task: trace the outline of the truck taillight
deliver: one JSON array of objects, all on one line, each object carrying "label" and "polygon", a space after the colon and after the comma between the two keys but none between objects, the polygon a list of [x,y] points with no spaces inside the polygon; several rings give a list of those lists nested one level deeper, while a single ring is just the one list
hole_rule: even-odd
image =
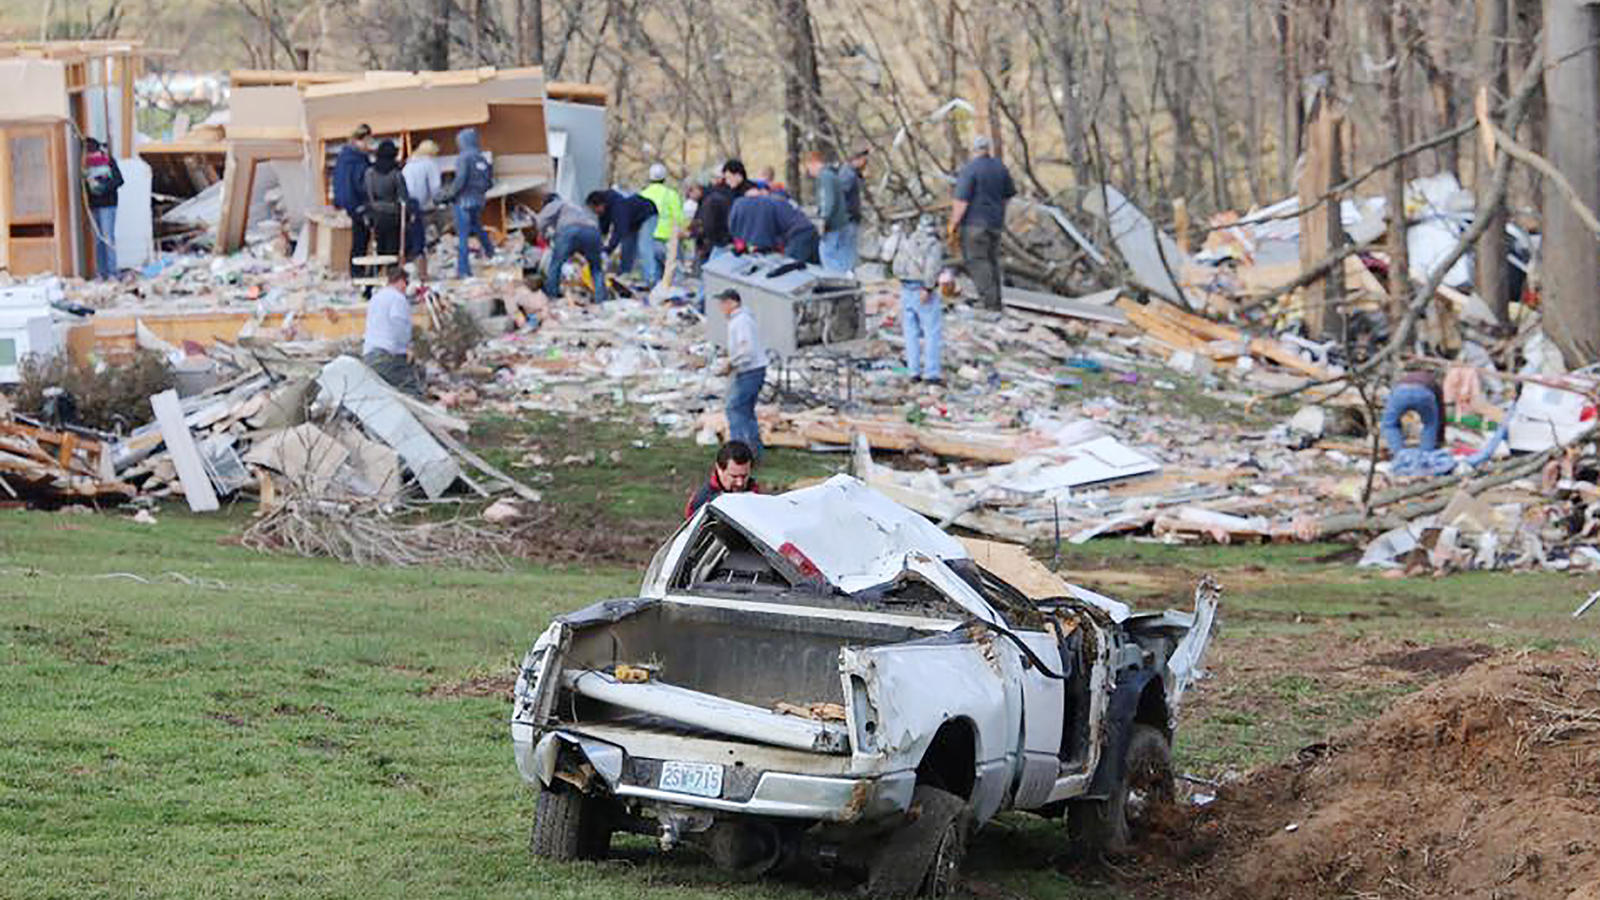
[{"label": "truck taillight", "polygon": [[779,549],[779,554],[798,569],[802,576],[811,580],[821,580],[821,571],[793,542],[785,542]]}]

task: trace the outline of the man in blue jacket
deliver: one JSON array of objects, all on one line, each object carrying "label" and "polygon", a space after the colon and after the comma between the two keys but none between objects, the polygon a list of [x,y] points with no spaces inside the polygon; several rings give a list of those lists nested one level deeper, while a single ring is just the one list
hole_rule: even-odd
[{"label": "man in blue jacket", "polygon": [[776,220],[781,232],[781,240],[784,254],[790,258],[810,264],[818,263],[820,235],[815,225],[801,209],[787,200],[770,194],[765,199],[773,205]]},{"label": "man in blue jacket", "polygon": [[647,286],[653,287],[660,276],[659,261],[656,256],[653,235],[658,223],[658,209],[651,200],[639,194],[623,194],[613,189],[592,191],[586,198],[586,203],[598,218],[600,232],[607,237],[604,252],[607,256],[620,248],[621,254],[618,272],[625,275],[631,272],[637,262]]},{"label": "man in blue jacket", "polygon": [[[369,158],[371,129],[367,124],[361,124],[352,133],[349,140],[337,154],[333,174],[333,193],[334,205],[350,217],[352,224],[351,258],[366,255],[370,235],[365,208],[365,174],[370,162]],[[352,275],[361,275],[356,270],[352,262]]]},{"label": "man in blue jacket", "polygon": [[780,201],[775,201],[762,189],[755,187],[733,202],[729,216],[729,229],[735,252],[744,253],[774,253],[779,251],[783,242],[783,230],[779,221],[780,213],[776,206]]},{"label": "man in blue jacket", "polygon": [[466,127],[457,133],[456,143],[458,153],[453,181],[439,199],[439,204],[454,202],[454,214],[458,243],[457,276],[463,278],[471,276],[469,239],[476,234],[486,256],[493,256],[494,248],[488,234],[482,224],[482,214],[486,201],[486,194],[494,182],[492,163],[482,154],[476,129]]}]

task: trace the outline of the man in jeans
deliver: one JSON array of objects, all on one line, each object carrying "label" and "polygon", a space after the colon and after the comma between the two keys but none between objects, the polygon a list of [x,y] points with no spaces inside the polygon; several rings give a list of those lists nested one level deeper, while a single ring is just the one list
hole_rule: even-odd
[{"label": "man in jeans", "polygon": [[118,189],[123,185],[123,178],[114,158],[102,143],[93,138],[85,138],[84,145],[83,176],[95,232],[95,259],[97,276],[104,279],[115,278],[117,274],[115,247],[115,229],[117,213]]},{"label": "man in jeans", "polygon": [[729,358],[723,369],[731,375],[726,410],[729,426],[729,439],[746,445],[757,460],[761,456],[762,449],[755,409],[757,398],[764,383],[767,363],[767,353],[760,339],[754,315],[742,306],[742,298],[736,289],[728,288],[716,296],[726,320]]},{"label": "man in jeans", "polygon": [[607,256],[620,248],[619,275],[630,274],[637,263],[646,287],[653,287],[660,278],[659,262],[655,252],[654,234],[659,220],[659,210],[650,199],[640,194],[626,194],[610,189],[592,191],[584,201],[597,217],[600,231],[606,240],[604,251]]},{"label": "man in jeans", "polygon": [[561,294],[562,270],[567,260],[574,254],[581,255],[588,263],[594,287],[594,301],[602,304],[607,300],[602,242],[597,219],[590,210],[552,193],[545,200],[536,217],[537,227],[551,239],[551,254],[549,268],[545,275],[543,291],[551,299],[558,299]]},{"label": "man in jeans", "polygon": [[901,312],[908,375],[913,382],[923,381],[936,385],[942,384],[941,368],[943,302],[936,289],[943,262],[944,252],[933,217],[922,218],[915,232],[907,236],[897,225],[882,249],[890,259],[892,272],[902,288]]},{"label": "man in jeans", "polygon": [[999,255],[1000,241],[1005,225],[1005,213],[1008,200],[1017,193],[1007,166],[991,155],[990,138],[981,134],[973,140],[973,157],[958,173],[947,231],[952,241],[959,234],[961,248],[968,272],[976,283],[982,307],[997,312],[1001,309],[1002,272]]},{"label": "man in jeans", "polygon": [[495,249],[481,222],[487,194],[494,182],[492,163],[481,152],[477,131],[473,128],[466,128],[458,132],[456,141],[458,153],[454,178],[450,186],[439,199],[440,203],[454,203],[455,223],[458,239],[457,276],[464,279],[471,276],[469,239],[477,235],[485,255],[492,257]]},{"label": "man in jeans", "polygon": [[849,272],[853,267],[852,253],[855,235],[850,225],[845,171],[854,172],[847,166],[840,166],[830,151],[811,151],[807,163],[807,172],[815,179],[819,216],[822,221],[822,233],[820,245],[820,260],[823,267],[832,271]]}]

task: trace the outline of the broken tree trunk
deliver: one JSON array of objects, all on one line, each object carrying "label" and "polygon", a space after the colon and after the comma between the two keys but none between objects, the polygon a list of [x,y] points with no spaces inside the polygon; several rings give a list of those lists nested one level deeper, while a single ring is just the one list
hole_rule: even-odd
[{"label": "broken tree trunk", "polygon": [[[1600,208],[1600,110],[1600,53],[1595,44],[1600,32],[1594,7],[1582,0],[1544,0],[1544,13],[1547,68],[1544,77],[1548,161],[1566,176],[1575,197],[1591,209]],[[1568,366],[1575,368],[1600,359],[1600,305],[1595,302],[1595,290],[1600,281],[1600,254],[1596,250],[1595,237],[1585,226],[1555,179],[1546,179],[1543,188],[1544,331],[1561,350]]]},{"label": "broken tree trunk", "polygon": [[[1302,215],[1299,247],[1303,269],[1311,267],[1324,257],[1339,250],[1343,242],[1343,230],[1340,215],[1340,200],[1336,195],[1318,203],[1342,179],[1340,138],[1343,115],[1336,102],[1325,94],[1314,100],[1312,120],[1307,130],[1304,170],[1300,178],[1299,193]],[[1344,299],[1343,269],[1336,266],[1330,268],[1326,276],[1309,284],[1304,291],[1304,320],[1308,334],[1317,341],[1342,334],[1343,330],[1339,305]]]},{"label": "broken tree trunk", "polygon": [[[1474,67],[1477,86],[1476,105],[1479,117],[1488,118],[1491,101],[1507,93],[1508,77],[1502,45],[1507,25],[1506,0],[1477,0]],[[1492,216],[1492,220],[1477,246],[1475,253],[1475,285],[1478,296],[1488,304],[1499,323],[1509,323],[1508,275],[1506,253],[1506,214],[1503,204]],[[1488,203],[1492,188],[1494,162],[1491,141],[1481,140],[1475,144],[1474,186],[1478,216],[1489,214]]]}]

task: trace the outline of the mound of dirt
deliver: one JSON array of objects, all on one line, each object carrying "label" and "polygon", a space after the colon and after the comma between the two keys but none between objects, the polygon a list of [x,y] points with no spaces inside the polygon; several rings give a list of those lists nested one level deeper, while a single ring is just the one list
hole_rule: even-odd
[{"label": "mound of dirt", "polygon": [[1600,681],[1600,662],[1577,652],[1498,656],[1398,701],[1376,720],[1304,751],[1294,761],[1264,770],[1223,789],[1214,803],[1190,814],[1189,821],[1157,838],[1145,859],[1154,866],[1168,866],[1159,887],[1166,896],[1224,898],[1432,897],[1600,899]]}]

